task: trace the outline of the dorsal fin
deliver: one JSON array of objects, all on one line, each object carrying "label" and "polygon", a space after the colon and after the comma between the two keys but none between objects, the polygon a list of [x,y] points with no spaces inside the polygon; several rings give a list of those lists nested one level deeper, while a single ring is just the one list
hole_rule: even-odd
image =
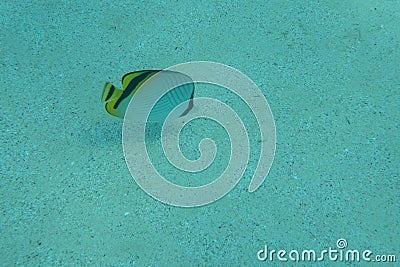
[{"label": "dorsal fin", "polygon": [[125,90],[132,81],[132,80],[136,79],[135,83],[133,84],[133,88],[135,88],[135,90],[139,88],[141,84],[153,75],[160,71],[161,70],[140,70],[142,71],[138,71],[125,74],[122,78],[123,91],[124,90]]}]

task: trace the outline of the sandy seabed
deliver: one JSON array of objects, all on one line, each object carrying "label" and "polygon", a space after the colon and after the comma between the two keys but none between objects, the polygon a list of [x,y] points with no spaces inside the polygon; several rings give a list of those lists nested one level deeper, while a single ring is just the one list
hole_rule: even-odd
[{"label": "sandy seabed", "polygon": [[[371,250],[374,255],[395,255],[400,259],[400,163],[399,153],[400,83],[400,3],[395,1],[275,1],[147,1],[132,3],[121,1],[89,1],[78,3],[67,1],[4,1],[0,2],[1,124],[0,189],[0,266],[60,266],[69,265],[112,266],[282,266],[277,258],[260,261],[256,254],[266,246],[271,250],[295,250],[314,249],[317,253],[330,247],[337,249],[337,239],[346,238],[347,247],[339,250]],[[234,190],[218,201],[200,208],[178,208],[164,204],[145,194],[132,178],[125,163],[121,141],[122,121],[109,116],[100,102],[101,91],[105,82],[110,81],[118,86],[124,73],[144,69],[159,69],[194,60],[207,60],[230,65],[248,75],[262,90],[274,115],[277,133],[276,154],[272,168],[263,185],[254,194],[246,191],[257,162],[257,151],[253,151],[245,175]],[[320,266],[344,265],[338,259],[334,262],[325,258],[323,262],[299,263]],[[190,128],[182,138],[190,143],[191,134],[200,134],[202,130]],[[254,147],[259,141],[252,139]]]}]

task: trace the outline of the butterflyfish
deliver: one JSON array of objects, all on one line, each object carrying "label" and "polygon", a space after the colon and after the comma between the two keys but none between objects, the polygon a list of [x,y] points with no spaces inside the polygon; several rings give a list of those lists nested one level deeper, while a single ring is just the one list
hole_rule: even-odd
[{"label": "butterflyfish", "polygon": [[[160,98],[151,111],[150,115],[148,118],[149,121],[163,121],[174,108],[186,101],[185,105],[180,106],[177,114],[181,114],[180,117],[184,116],[193,108],[194,86],[192,79],[188,76],[179,72],[162,70],[142,70],[125,74],[122,78],[122,90],[116,87],[112,83],[107,82],[104,87],[102,97],[102,102],[105,102],[105,109],[109,114],[120,118],[124,118],[129,103],[133,96],[142,88],[145,88],[140,92],[141,98],[140,104],[146,105],[154,103],[149,103],[151,97],[145,97],[155,93],[155,90],[163,90],[167,87],[171,89]],[[161,82],[159,82],[157,86],[147,87],[142,85],[157,73],[162,74]],[[134,112],[141,112],[143,108],[140,105],[132,107]],[[179,84],[179,86],[174,85]]]}]

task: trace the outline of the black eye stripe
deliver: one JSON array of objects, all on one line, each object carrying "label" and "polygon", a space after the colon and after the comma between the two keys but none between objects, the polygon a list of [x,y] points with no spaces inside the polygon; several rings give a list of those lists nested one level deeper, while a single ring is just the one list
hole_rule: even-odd
[{"label": "black eye stripe", "polygon": [[110,99],[113,94],[115,90],[115,86],[113,85],[111,85],[109,89],[108,93],[104,101],[106,102]]}]

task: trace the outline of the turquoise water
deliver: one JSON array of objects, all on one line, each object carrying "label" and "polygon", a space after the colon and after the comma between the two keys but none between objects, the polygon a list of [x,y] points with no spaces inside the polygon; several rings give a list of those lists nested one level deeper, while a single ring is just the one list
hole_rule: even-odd
[{"label": "turquoise water", "polygon": [[[354,265],[338,261],[304,262],[281,262],[277,259],[257,260],[257,252],[267,246],[271,250],[337,249],[337,239],[344,238],[348,243],[347,249],[372,251],[374,255],[395,255],[400,261],[400,185],[399,181],[400,55],[400,5],[398,1],[360,1],[253,1],[147,1],[131,3],[120,1],[90,1],[83,3],[62,1],[1,1],[1,97],[0,262],[2,266],[25,265],[36,266],[67,265],[114,266],[232,266]],[[247,170],[235,189],[218,201],[202,207],[180,208],[161,203],[144,193],[131,176],[125,162],[121,143],[122,121],[109,116],[100,102],[102,88],[107,80],[119,86],[121,77],[128,72],[144,69],[161,69],[175,64],[196,60],[205,60],[223,63],[242,71],[260,87],[274,114],[277,133],[276,154],[272,168],[263,185],[252,194],[247,191],[256,162],[258,151],[252,151]],[[202,134],[213,133],[225,152],[227,138],[218,126],[201,121],[188,128],[182,138],[183,153],[190,158],[198,156],[197,143]],[[194,181],[171,178],[176,183],[196,185],[211,177],[198,175]],[[218,97],[235,106],[237,102],[234,97],[219,92]],[[227,160],[219,154],[214,172],[218,172]],[[257,146],[257,135],[250,126],[252,148]],[[150,144],[155,154],[159,149],[154,144]],[[246,113],[246,108],[239,106],[239,113]]]}]

